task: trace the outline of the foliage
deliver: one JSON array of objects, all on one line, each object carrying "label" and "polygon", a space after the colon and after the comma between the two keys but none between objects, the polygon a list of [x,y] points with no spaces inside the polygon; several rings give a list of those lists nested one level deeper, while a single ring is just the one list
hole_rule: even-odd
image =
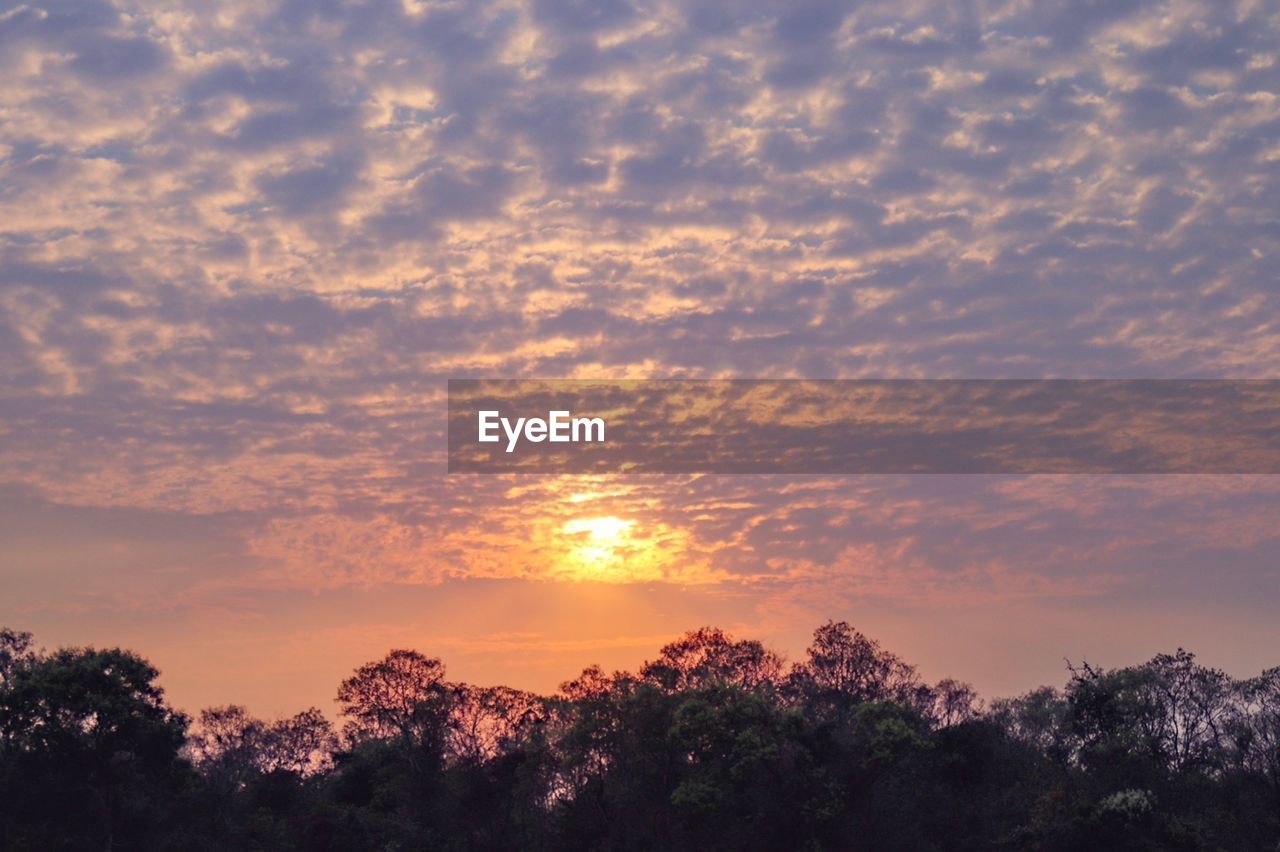
[{"label": "foliage", "polygon": [[120,650],[64,649],[48,655],[34,654],[6,630],[4,644],[13,651],[5,655],[4,679],[0,686],[0,800],[5,804],[0,819],[0,846],[18,849],[79,849],[147,845],[162,837],[164,824],[173,817],[170,797],[189,780],[179,756],[188,721],[165,705],[162,690],[153,683],[159,673],[139,656]]},{"label": "foliage", "polygon": [[819,627],[805,658],[790,666],[760,643],[703,627],[672,642],[635,674],[589,667],[551,696],[451,682],[442,661],[402,649],[361,667],[337,689],[342,735],[316,707],[282,720],[261,720],[237,705],[204,710],[193,725],[166,704],[153,667],[128,651],[79,649],[36,651],[29,634],[0,630],[0,850],[90,849],[279,850],[983,850],[1280,849],[1280,668],[1239,682],[1181,650],[1120,670],[1070,665],[1067,684],[983,705],[969,686],[950,680],[928,685],[917,670],[842,621]]}]

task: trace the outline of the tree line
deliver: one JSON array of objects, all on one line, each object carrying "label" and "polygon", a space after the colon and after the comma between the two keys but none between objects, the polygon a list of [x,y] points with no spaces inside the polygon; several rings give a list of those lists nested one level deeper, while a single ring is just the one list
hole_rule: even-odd
[{"label": "tree line", "polygon": [[129,650],[92,648],[36,649],[29,633],[0,629],[0,850],[1280,850],[1280,667],[1239,681],[1179,650],[1124,669],[1068,665],[1066,684],[984,704],[968,685],[949,680],[929,685],[913,667],[842,621],[819,626],[804,659],[789,666],[761,643],[708,627],[685,634],[634,673],[588,668],[552,695],[450,681],[442,661],[405,649],[360,667],[338,686],[339,728],[316,708],[277,721],[258,719],[237,705],[208,709],[191,719],[167,704],[153,665]]}]

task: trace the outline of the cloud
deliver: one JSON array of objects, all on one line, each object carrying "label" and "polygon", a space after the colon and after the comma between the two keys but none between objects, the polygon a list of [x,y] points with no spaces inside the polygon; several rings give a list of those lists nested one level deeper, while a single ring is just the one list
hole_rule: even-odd
[{"label": "cloud", "polygon": [[[7,478],[59,506],[191,513],[252,512],[257,523],[238,532],[273,584],[431,583],[454,577],[562,578],[567,485],[534,486],[531,506],[513,506],[506,481],[443,480],[444,379],[463,376],[976,377],[1273,377],[1280,366],[1274,274],[1280,67],[1273,58],[1277,21],[1265,3],[649,3],[493,2],[230,3],[36,3],[0,10],[0,456]],[[1151,577],[1143,553],[1190,565],[1177,554],[1241,553],[1238,571],[1257,578],[1270,568],[1261,545],[1234,549],[1221,529],[1255,542],[1221,507],[1235,504],[1252,525],[1270,492],[1143,509],[1127,505],[1124,487],[1095,495],[1102,516],[1031,504],[980,482],[955,487],[922,481],[685,481],[649,481],[601,503],[598,514],[632,518],[671,562],[644,575],[677,583],[844,583],[842,595],[930,590],[1073,595]],[[1089,570],[1071,563],[1083,532],[1098,538]],[[1212,548],[1176,524],[1215,518]],[[534,524],[541,539],[498,546]],[[982,525],[1003,511],[1009,520],[995,533]]]}]

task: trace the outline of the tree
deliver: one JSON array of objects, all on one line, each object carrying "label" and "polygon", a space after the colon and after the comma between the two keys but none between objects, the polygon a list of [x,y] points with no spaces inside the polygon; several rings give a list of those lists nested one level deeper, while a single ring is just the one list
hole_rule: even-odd
[{"label": "tree", "polygon": [[981,704],[974,689],[968,684],[959,682],[948,678],[941,681],[932,689],[933,703],[928,715],[932,722],[939,727],[949,727],[972,720],[979,715]]},{"label": "tree", "polygon": [[532,726],[544,720],[545,716],[542,699],[531,693],[506,687],[480,687],[463,685],[458,687],[450,712],[450,736],[449,753],[452,758],[460,762],[480,763],[498,756]]},{"label": "tree", "polygon": [[1056,764],[1064,767],[1075,758],[1078,741],[1068,725],[1069,703],[1056,688],[1045,686],[1019,697],[993,700],[988,716],[1015,740],[1030,746]]},{"label": "tree", "polygon": [[156,837],[172,809],[173,796],[185,777],[179,755],[188,720],[165,704],[163,690],[154,683],[159,673],[147,661],[127,651],[85,649],[63,649],[46,656],[26,655],[16,667],[11,663],[0,692],[0,795],[6,803],[4,834],[16,848],[73,849],[112,848],[114,844],[143,846]]},{"label": "tree", "polygon": [[350,720],[344,732],[352,739],[400,737],[406,744],[414,744],[422,738],[425,726],[438,715],[438,708],[451,689],[444,681],[445,669],[440,660],[426,657],[416,651],[399,649],[390,651],[382,660],[365,664],[339,686],[337,699],[342,705],[342,714]]},{"label": "tree", "polygon": [[1223,671],[1197,664],[1193,654],[1180,648],[1173,654],[1160,654],[1139,668],[1150,674],[1147,684],[1152,702],[1158,709],[1152,734],[1161,754],[1174,772],[1192,771],[1213,773],[1223,768],[1226,744],[1226,732],[1237,710],[1235,684]]},{"label": "tree", "polygon": [[232,705],[208,709],[201,712],[196,730],[188,742],[187,749],[195,765],[207,776],[237,786],[247,783],[252,777],[277,772],[286,772],[301,776],[310,775],[330,767],[337,744],[332,725],[317,708],[311,708],[292,717],[268,722],[251,717],[243,707]]},{"label": "tree", "polygon": [[231,705],[224,707],[206,709],[200,713],[197,726],[186,746],[193,763],[201,773],[219,785],[235,789],[244,785],[254,775],[261,771],[259,760],[265,725],[259,720],[252,718],[242,706]]},{"label": "tree", "polygon": [[663,647],[657,660],[645,664],[641,670],[642,677],[672,692],[716,684],[728,684],[750,689],[774,685],[779,681],[782,669],[781,659],[756,640],[735,640],[723,631],[713,627],[704,627],[687,633],[679,639]]},{"label": "tree", "polygon": [[846,718],[853,706],[870,701],[894,701],[926,714],[932,709],[935,699],[933,691],[920,681],[915,669],[881,647],[845,622],[829,622],[816,630],[806,661],[793,666],[787,681],[788,692],[806,705],[810,713],[833,720]]},{"label": "tree", "polygon": [[12,672],[25,663],[34,659],[35,655],[32,649],[32,633],[23,631],[17,631],[7,628],[0,628],[0,686],[9,680]]},{"label": "tree", "polygon": [[1048,852],[1082,849],[1280,849],[1280,668],[1239,683],[1181,650],[1126,668],[1073,667],[1064,691],[1047,687],[982,708],[971,687],[949,679],[929,687],[908,665],[841,621],[817,630],[807,657],[782,680],[780,659],[761,644],[706,627],[679,637],[636,674],[589,668],[553,696],[447,682],[441,661],[401,649],[357,669],[338,689],[348,729],[341,740],[318,709],[267,722],[234,705],[205,710],[180,755],[187,720],[166,705],[154,668],[134,653],[88,649],[34,651],[29,634],[0,629],[0,850],[173,849],[213,852],[223,849],[404,849],[629,852],[641,849],[1024,849]]},{"label": "tree", "polygon": [[1225,766],[1226,734],[1235,710],[1235,689],[1230,679],[1221,671],[1197,665],[1192,654],[1181,649],[1174,654],[1160,654],[1142,665],[1109,671],[1087,665],[1072,669],[1072,678],[1067,691],[1070,723],[1081,742],[1082,758],[1086,764],[1105,765],[1121,754],[1129,763],[1140,759],[1167,772],[1216,772]]},{"label": "tree", "polygon": [[272,722],[267,725],[264,747],[264,767],[266,772],[285,771],[301,776],[309,776],[325,770],[332,765],[332,755],[337,745],[337,738],[332,725],[318,708],[313,707],[292,716]]},{"label": "tree", "polygon": [[687,848],[766,849],[803,848],[813,842],[826,821],[818,815],[833,809],[837,797],[833,786],[818,764],[802,718],[770,701],[768,694],[732,685],[716,685],[688,691],[680,698],[665,738],[678,748],[683,758],[668,795],[676,816],[675,829]]},{"label": "tree", "polygon": [[1233,720],[1232,735],[1240,766],[1244,771],[1262,777],[1280,793],[1280,667],[1276,667],[1240,684],[1241,713]]}]

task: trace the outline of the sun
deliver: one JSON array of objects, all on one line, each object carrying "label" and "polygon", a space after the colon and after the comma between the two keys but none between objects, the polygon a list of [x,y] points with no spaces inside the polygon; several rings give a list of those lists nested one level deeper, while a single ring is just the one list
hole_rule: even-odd
[{"label": "sun", "polygon": [[575,535],[587,532],[587,537],[591,542],[603,545],[612,544],[622,544],[636,521],[626,520],[613,516],[573,519],[566,522],[562,528],[566,534]]},{"label": "sun", "polygon": [[632,531],[635,521],[622,519],[615,516],[598,517],[570,519],[563,526],[561,531],[573,541],[569,562],[575,566],[574,573],[598,579],[621,570],[622,556],[632,549]]},{"label": "sun", "polygon": [[659,521],[631,519],[612,514],[564,519],[549,529],[557,530],[553,573],[556,578],[573,581],[620,583],[675,581],[683,583],[711,581],[714,576],[704,555],[692,552],[690,533]]}]

